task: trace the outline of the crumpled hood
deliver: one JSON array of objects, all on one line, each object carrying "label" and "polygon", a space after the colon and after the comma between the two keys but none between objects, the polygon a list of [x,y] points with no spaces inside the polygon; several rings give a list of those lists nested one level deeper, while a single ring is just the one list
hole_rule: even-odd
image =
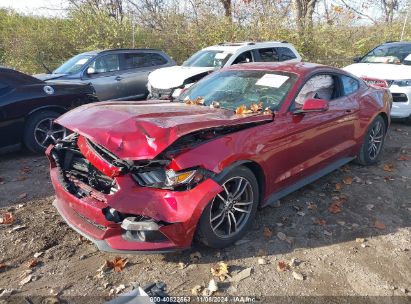
[{"label": "crumpled hood", "polygon": [[274,118],[271,114],[239,115],[230,110],[210,108],[206,106],[187,105],[183,103],[173,103],[166,101],[144,103],[128,102],[110,102],[89,104],[73,109],[60,117],[55,121],[65,127],[88,138],[95,143],[101,145],[112,152],[120,158],[126,160],[153,159],[177,139],[182,136],[192,132],[213,127],[238,125],[255,122],[270,121]]},{"label": "crumpled hood", "polygon": [[68,74],[36,74],[32,76],[34,77],[41,80],[46,81],[50,80],[55,79],[61,78],[67,75]]},{"label": "crumpled hood", "polygon": [[411,66],[407,65],[388,64],[380,63],[356,63],[343,68],[344,70],[353,74],[358,77],[366,77],[379,79],[386,80],[394,80],[411,79]]},{"label": "crumpled hood", "polygon": [[148,83],[153,87],[159,89],[166,89],[175,88],[181,86],[185,80],[193,76],[206,72],[214,70],[214,67],[193,67],[175,66],[158,69],[149,74],[148,79]]}]

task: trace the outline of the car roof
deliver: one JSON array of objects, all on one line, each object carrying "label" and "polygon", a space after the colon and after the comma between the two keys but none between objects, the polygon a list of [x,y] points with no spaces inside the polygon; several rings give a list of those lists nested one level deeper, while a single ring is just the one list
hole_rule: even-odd
[{"label": "car roof", "polygon": [[293,73],[299,75],[304,75],[309,74],[317,70],[329,69],[330,70],[338,70],[335,68],[320,64],[305,62],[254,62],[252,63],[247,63],[235,65],[231,66],[225,69],[234,70],[258,70],[273,71],[277,71]]},{"label": "car roof", "polygon": [[246,49],[253,49],[265,47],[272,47],[276,46],[277,47],[281,46],[288,47],[292,47],[291,43],[285,42],[275,41],[259,42],[255,42],[248,41],[244,42],[224,42],[217,45],[210,46],[203,49],[204,50],[219,50],[228,52],[233,53],[243,48]]},{"label": "car roof", "polygon": [[163,52],[162,50],[153,48],[119,48],[117,49],[111,49],[97,50],[89,51],[81,53],[81,54],[88,55],[97,55],[103,53],[109,53],[114,52],[112,53],[119,52],[124,52],[144,51],[148,51]]},{"label": "car roof", "polygon": [[411,45],[411,41],[390,41],[386,42],[380,45],[392,45],[396,46],[405,45]]}]

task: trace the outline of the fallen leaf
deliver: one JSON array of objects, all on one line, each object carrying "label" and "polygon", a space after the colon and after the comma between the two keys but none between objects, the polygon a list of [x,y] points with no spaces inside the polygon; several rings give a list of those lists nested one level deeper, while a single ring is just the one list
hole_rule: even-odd
[{"label": "fallen leaf", "polygon": [[350,172],[351,171],[349,167],[350,166],[344,165],[345,166],[341,167],[341,170],[344,172]]},{"label": "fallen leaf", "polygon": [[28,283],[32,280],[33,276],[32,275],[28,275],[28,276],[24,278],[24,279],[20,281],[20,285],[22,285],[22,286]]},{"label": "fallen leaf", "polygon": [[294,279],[302,281],[303,279],[304,281],[304,276],[300,273],[293,271],[292,274],[293,275]]},{"label": "fallen leaf", "polygon": [[408,161],[409,159],[410,158],[404,155],[402,155],[397,159],[400,161]]},{"label": "fallen leaf", "polygon": [[2,263],[0,263],[0,271],[6,269],[8,266],[6,264]]},{"label": "fallen leaf", "polygon": [[351,185],[353,181],[353,178],[351,177],[346,177],[343,179],[343,183],[347,185]]},{"label": "fallen leaf", "polygon": [[384,164],[383,169],[385,171],[389,172],[393,172],[394,170],[394,165],[389,163],[388,164]]},{"label": "fallen leaf", "polygon": [[383,222],[376,220],[374,224],[374,227],[381,230],[385,229],[386,226],[385,225]]},{"label": "fallen leaf", "polygon": [[316,219],[314,222],[314,224],[318,225],[323,226],[326,224],[326,220],[322,219]]},{"label": "fallen leaf", "polygon": [[317,205],[316,204],[312,202],[308,202],[307,205],[307,209],[312,210],[313,210],[317,209]]},{"label": "fallen leaf", "polygon": [[2,212],[4,213],[0,213],[0,224],[12,224],[14,220],[14,218],[12,214],[8,212]]},{"label": "fallen leaf", "polygon": [[212,103],[211,101],[210,108],[220,108],[220,103],[217,101],[213,101]]},{"label": "fallen leaf", "polygon": [[267,227],[264,227],[264,229],[263,234],[265,238],[271,238],[273,233],[271,228]]},{"label": "fallen leaf", "polygon": [[204,288],[204,287],[200,285],[195,285],[197,286],[194,286],[191,290],[192,295],[197,296],[201,294],[201,292]]},{"label": "fallen leaf", "polygon": [[17,179],[17,181],[23,181],[27,179],[27,177],[25,176],[19,176]]},{"label": "fallen leaf", "polygon": [[113,261],[106,260],[106,262],[105,266],[110,269],[112,269],[116,272],[121,272],[125,267],[128,262],[126,258],[116,257],[115,258]]},{"label": "fallen leaf", "polygon": [[191,254],[190,255],[190,259],[191,263],[197,263],[200,259],[202,256],[200,252],[195,252]]},{"label": "fallen leaf", "polygon": [[263,114],[264,114],[268,115],[273,113],[271,109],[268,107],[267,106],[264,110]]},{"label": "fallen leaf", "polygon": [[23,193],[21,194],[16,198],[20,199],[23,199],[27,197],[27,193]]},{"label": "fallen leaf", "polygon": [[36,259],[34,259],[30,260],[27,264],[28,269],[29,268],[33,268],[37,266],[39,263],[40,262]]},{"label": "fallen leaf", "polygon": [[328,209],[329,212],[333,214],[336,214],[341,212],[342,211],[341,207],[341,203],[339,202],[332,202]]},{"label": "fallen leaf", "polygon": [[256,104],[257,103],[252,103],[250,106],[250,110],[254,113],[256,113],[262,110],[263,104],[261,101],[260,103]]},{"label": "fallen leaf", "polygon": [[277,265],[277,271],[283,272],[289,270],[289,266],[286,262],[282,261],[279,261]]},{"label": "fallen leaf", "polygon": [[278,232],[277,235],[277,236],[280,240],[285,241],[287,240],[287,236],[282,232]]},{"label": "fallen leaf", "polygon": [[20,172],[24,174],[25,173],[30,173],[31,172],[31,168],[27,166],[26,166],[22,168],[20,168]]},{"label": "fallen leaf", "polygon": [[340,191],[342,189],[342,185],[340,183],[336,183],[335,185],[335,189],[336,191]]},{"label": "fallen leaf", "polygon": [[189,99],[184,102],[188,105],[204,105],[204,98],[200,97],[196,98],[195,100],[191,100]]},{"label": "fallen leaf", "polygon": [[247,109],[246,105],[242,105],[238,107],[237,107],[235,111],[235,114],[249,114],[254,113],[251,110]]},{"label": "fallen leaf", "polygon": [[211,274],[214,276],[219,278],[221,280],[219,281],[224,281],[228,276],[229,278],[228,270],[228,266],[227,264],[223,262],[219,262],[218,264],[211,268]]}]

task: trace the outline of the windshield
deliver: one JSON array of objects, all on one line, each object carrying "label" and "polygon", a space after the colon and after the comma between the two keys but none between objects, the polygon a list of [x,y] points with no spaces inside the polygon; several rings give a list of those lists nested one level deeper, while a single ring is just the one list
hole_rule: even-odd
[{"label": "windshield", "polygon": [[361,59],[361,63],[376,63],[397,64],[404,64],[411,65],[411,44],[405,44],[403,45],[383,45],[376,48]]},{"label": "windshield", "polygon": [[183,63],[183,66],[190,67],[212,67],[221,68],[228,60],[231,56],[233,54],[227,53],[222,52],[224,51],[212,50],[203,50],[196,53]]},{"label": "windshield", "polygon": [[212,74],[197,83],[180,96],[179,100],[185,102],[192,100],[204,99],[204,105],[209,106],[216,103],[222,108],[230,109],[234,111],[239,107],[244,105],[248,108],[253,104],[262,103],[262,109],[269,108],[273,110],[277,109],[295,82],[296,75],[288,73],[268,71],[244,70],[229,70]]},{"label": "windshield", "polygon": [[67,61],[53,72],[53,74],[74,74],[80,71],[85,64],[92,58],[94,57],[94,55],[90,55],[80,54],[78,55],[73,57]]}]

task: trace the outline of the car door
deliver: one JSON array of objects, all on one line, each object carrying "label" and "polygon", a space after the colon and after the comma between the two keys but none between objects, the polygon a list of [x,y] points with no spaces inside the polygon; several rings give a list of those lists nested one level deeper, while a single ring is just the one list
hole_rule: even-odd
[{"label": "car door", "polygon": [[13,91],[13,87],[5,81],[0,80],[0,149],[9,146],[14,145],[19,143],[21,139],[24,123],[24,118],[22,115],[18,116],[9,113],[11,108],[15,100],[16,99],[9,95]]},{"label": "car door", "polygon": [[121,78],[119,74],[120,70],[120,59],[119,54],[116,53],[112,54],[106,54],[99,56],[93,61],[89,65],[84,77],[83,81],[90,82],[93,86],[96,92],[97,96],[101,101],[118,99],[121,96],[120,85]]},{"label": "car door", "polygon": [[[287,125],[287,134],[281,138],[274,138],[271,144],[277,152],[268,161],[273,169],[272,186],[274,191],[285,188],[330,168],[335,169],[350,160],[352,148],[354,144],[353,128],[354,120],[346,118],[352,114],[345,111],[350,108],[350,97],[343,94],[339,75],[323,73],[309,77],[299,91],[288,112],[275,118],[275,124]],[[330,100],[328,110],[321,112],[313,112],[299,113],[298,99],[306,100],[313,97]],[[317,77],[328,77],[332,79],[332,85],[327,93],[321,86],[315,88],[315,85],[321,83]],[[314,85],[309,95],[305,89],[309,84]],[[315,94],[318,90],[322,93],[321,97]]]},{"label": "car door", "polygon": [[143,52],[126,52],[122,54],[121,74],[120,75],[121,79],[120,83],[121,97],[123,99],[145,99],[148,94],[147,84],[149,73],[167,64],[168,62],[164,57],[157,53],[145,51]]}]

